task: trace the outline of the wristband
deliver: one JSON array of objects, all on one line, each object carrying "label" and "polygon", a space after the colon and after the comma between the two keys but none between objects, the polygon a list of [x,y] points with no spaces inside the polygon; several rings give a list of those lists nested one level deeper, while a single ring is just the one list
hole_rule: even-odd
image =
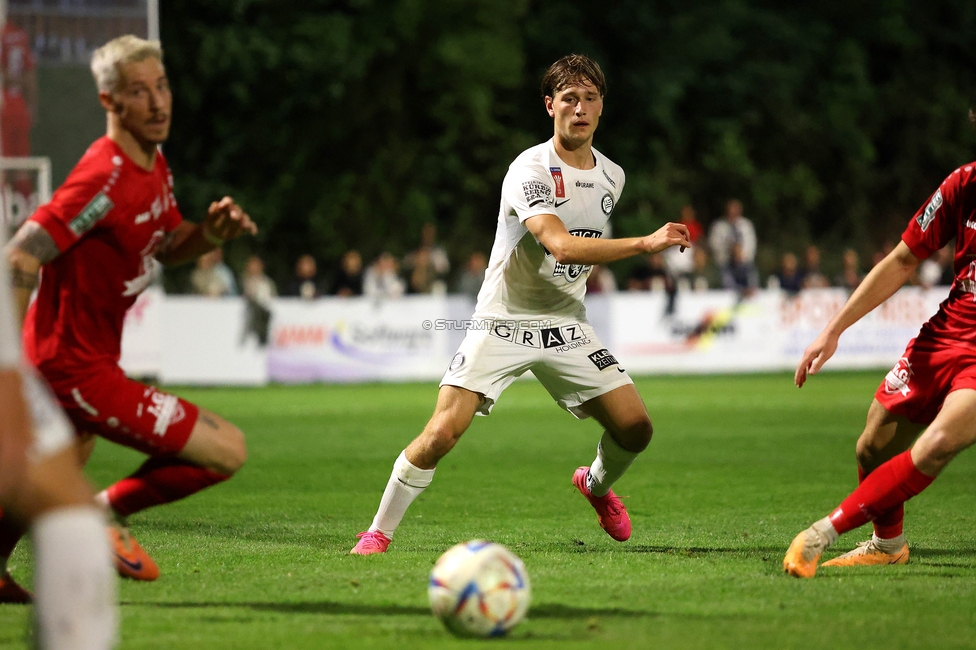
[{"label": "wristband", "polygon": [[219,237],[210,232],[209,228],[207,228],[206,224],[202,224],[201,227],[202,234],[206,241],[215,246],[221,246],[227,241]]}]

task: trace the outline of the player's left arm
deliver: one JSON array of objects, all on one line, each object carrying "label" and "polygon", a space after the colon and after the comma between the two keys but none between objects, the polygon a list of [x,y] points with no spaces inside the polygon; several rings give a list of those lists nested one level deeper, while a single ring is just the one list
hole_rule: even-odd
[{"label": "player's left arm", "polygon": [[162,264],[173,265],[189,262],[230,240],[246,234],[256,235],[259,230],[248,214],[228,195],[210,204],[205,220],[200,224],[182,222],[169,233],[155,256]]}]

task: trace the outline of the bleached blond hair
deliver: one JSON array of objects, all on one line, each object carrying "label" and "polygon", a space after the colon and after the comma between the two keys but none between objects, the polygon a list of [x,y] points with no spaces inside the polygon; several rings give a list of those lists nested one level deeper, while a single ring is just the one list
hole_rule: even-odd
[{"label": "bleached blond hair", "polygon": [[113,93],[119,90],[121,80],[121,69],[123,65],[141,61],[151,57],[163,62],[163,53],[159,41],[149,41],[133,35],[124,35],[110,41],[95,51],[91,61],[91,70],[99,92]]}]

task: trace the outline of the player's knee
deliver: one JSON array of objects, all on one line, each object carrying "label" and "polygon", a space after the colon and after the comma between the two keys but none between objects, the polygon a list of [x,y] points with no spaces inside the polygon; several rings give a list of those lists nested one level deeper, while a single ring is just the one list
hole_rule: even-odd
[{"label": "player's knee", "polygon": [[927,468],[942,468],[957,455],[962,448],[959,443],[958,438],[941,428],[930,427],[918,442],[918,448],[915,453],[917,464],[923,465]]},{"label": "player's knee", "polygon": [[879,464],[878,460],[881,449],[879,446],[874,444],[870,437],[862,435],[857,441],[855,449],[856,458],[858,465],[868,471],[874,470]]},{"label": "player's knee", "polygon": [[613,437],[621,447],[631,452],[638,453],[644,451],[651,441],[653,433],[653,427],[649,418],[645,415],[632,421],[616,432]]},{"label": "player's knee", "polygon": [[230,476],[234,474],[243,467],[247,459],[247,449],[243,432],[234,425],[227,424],[222,433],[221,450],[214,462],[211,469],[223,475]]},{"label": "player's knee", "polygon": [[449,418],[441,417],[432,419],[425,428],[424,436],[427,440],[428,446],[437,452],[441,456],[446,453],[452,448],[463,433],[464,429],[458,426]]}]

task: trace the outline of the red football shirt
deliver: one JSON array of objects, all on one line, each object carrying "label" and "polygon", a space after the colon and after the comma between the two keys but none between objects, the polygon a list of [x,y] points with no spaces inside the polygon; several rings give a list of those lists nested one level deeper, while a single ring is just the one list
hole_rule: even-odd
[{"label": "red football shirt", "polygon": [[902,239],[916,256],[925,259],[946,245],[955,237],[956,241],[954,264],[955,279],[948,297],[940,306],[939,311],[922,327],[922,333],[951,339],[967,345],[976,346],[976,161],[957,169],[945,179],[938,189],[919,210],[902,235]]},{"label": "red football shirt", "polygon": [[29,311],[24,329],[24,347],[28,357],[52,382],[80,371],[89,372],[94,364],[118,363],[124,316],[141,291],[150,285],[162,266],[153,256],[165,235],[183,221],[172,192],[172,177],[162,153],[157,154],[152,172],[138,166],[109,138],[103,137],[93,143],[49,202],[30,217],[49,233],[62,253],[43,267],[37,297]]}]

